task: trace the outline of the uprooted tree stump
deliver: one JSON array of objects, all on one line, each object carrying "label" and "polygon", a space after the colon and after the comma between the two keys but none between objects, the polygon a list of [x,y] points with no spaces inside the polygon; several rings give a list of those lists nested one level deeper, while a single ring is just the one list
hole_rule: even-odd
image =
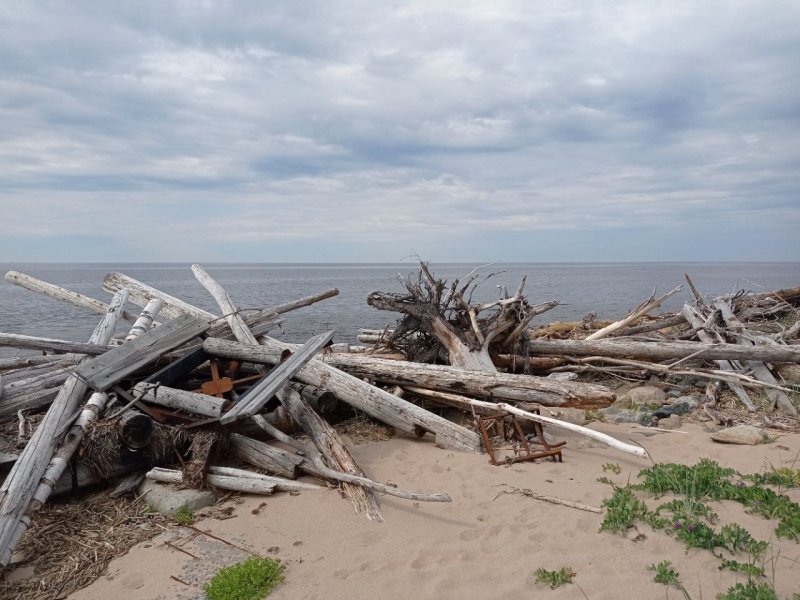
[{"label": "uprooted tree stump", "polygon": [[408,293],[373,292],[367,297],[368,304],[378,309],[399,312],[404,315],[387,341],[389,345],[403,352],[412,360],[420,362],[438,362],[445,360],[451,365],[467,369],[493,372],[497,370],[491,356],[510,349],[527,334],[528,325],[533,318],[557,306],[557,301],[531,305],[523,294],[526,282],[524,277],[513,296],[501,285],[499,300],[481,304],[472,304],[472,295],[480,283],[476,269],[462,279],[456,279],[448,285],[446,281],[434,278],[427,262],[421,261],[417,276],[399,277]]}]

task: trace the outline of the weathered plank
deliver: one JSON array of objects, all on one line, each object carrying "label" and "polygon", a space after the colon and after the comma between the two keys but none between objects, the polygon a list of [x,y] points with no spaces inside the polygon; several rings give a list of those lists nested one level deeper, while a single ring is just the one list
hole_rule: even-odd
[{"label": "weathered plank", "polygon": [[156,298],[162,301],[161,314],[171,318],[177,317],[183,314],[188,314],[200,320],[209,321],[218,318],[211,313],[198,308],[179,299],[128,276],[123,274],[114,272],[106,275],[102,287],[107,291],[113,292],[126,287],[130,292],[130,301],[142,307],[146,306],[151,299]]},{"label": "weathered plank", "polygon": [[96,391],[105,391],[123,378],[145,365],[156,360],[159,356],[204,333],[210,326],[208,322],[188,315],[182,315],[153,329],[141,336],[109,351],[103,355],[85,362],[75,369],[76,374],[83,379]]}]

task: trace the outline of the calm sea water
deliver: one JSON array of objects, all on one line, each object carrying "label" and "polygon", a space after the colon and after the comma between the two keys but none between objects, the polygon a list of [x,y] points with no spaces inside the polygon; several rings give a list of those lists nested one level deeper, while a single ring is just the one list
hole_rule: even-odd
[{"label": "calm sea water", "polygon": [[[527,294],[532,303],[557,299],[564,304],[536,319],[533,324],[580,318],[592,310],[601,318],[620,318],[654,291],[663,293],[684,282],[684,273],[689,273],[698,288],[705,294],[719,294],[741,289],[760,291],[800,285],[800,263],[708,263],[506,264],[498,263],[480,270],[486,275],[494,274],[481,284],[474,298],[481,301],[497,298],[499,284],[515,290],[522,277],[528,275]],[[222,284],[240,307],[266,307],[335,287],[341,291],[336,297],[286,315],[282,333],[275,335],[289,341],[301,341],[322,330],[337,329],[336,341],[354,341],[359,327],[380,328],[396,321],[396,314],[375,310],[367,305],[366,298],[371,291],[402,291],[397,275],[414,272],[413,263],[398,264],[207,264],[203,267]],[[101,289],[105,273],[119,271],[212,312],[219,313],[215,303],[194,277],[188,264],[0,264],[1,271],[17,270],[69,289],[106,301],[111,297]],[[87,341],[100,316],[14,286],[3,280],[0,284],[0,332],[16,333]],[[464,264],[433,264],[432,268],[437,276],[450,280],[466,275],[475,266]],[[665,310],[677,308],[690,297],[687,289],[665,304]],[[0,349],[7,357],[9,349]]]}]

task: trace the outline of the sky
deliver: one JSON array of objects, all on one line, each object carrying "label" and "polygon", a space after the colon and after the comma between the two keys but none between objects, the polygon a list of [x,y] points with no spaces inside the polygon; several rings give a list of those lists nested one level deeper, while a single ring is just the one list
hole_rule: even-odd
[{"label": "sky", "polygon": [[800,255],[800,5],[799,1],[473,1],[348,2],[86,1],[3,0],[0,4],[0,262],[395,262],[415,253],[430,261],[799,261]]}]

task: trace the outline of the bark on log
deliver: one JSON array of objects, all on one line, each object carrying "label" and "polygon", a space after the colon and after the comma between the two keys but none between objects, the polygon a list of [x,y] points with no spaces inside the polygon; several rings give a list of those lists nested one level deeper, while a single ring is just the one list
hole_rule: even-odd
[{"label": "bark on log", "polygon": [[[63,429],[76,410],[79,403],[88,390],[88,386],[76,376],[71,376],[64,385],[0,488],[0,565],[7,566],[14,548],[29,525],[31,519],[25,515],[34,494],[61,439],[57,434]],[[109,305],[108,311],[96,328],[89,340],[89,344],[106,345],[110,339],[128,296],[127,290],[121,290],[114,297]]]},{"label": "bark on log", "polygon": [[800,347],[786,346],[755,346],[747,347],[734,344],[686,342],[646,342],[613,338],[602,340],[530,340],[528,343],[531,353],[538,355],[563,356],[605,356],[615,358],[635,358],[657,361],[683,359],[693,355],[705,360],[762,360],[772,362],[800,363]]}]

